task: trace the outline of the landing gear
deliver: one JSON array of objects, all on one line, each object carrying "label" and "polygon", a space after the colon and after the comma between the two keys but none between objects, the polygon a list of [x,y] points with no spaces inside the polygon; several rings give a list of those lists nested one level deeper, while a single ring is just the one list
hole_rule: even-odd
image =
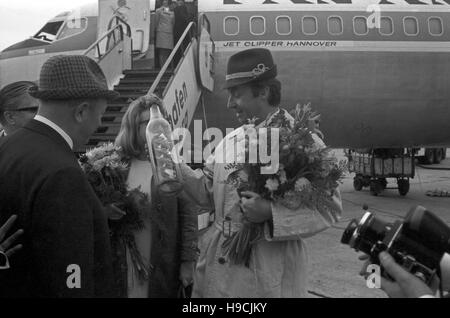
[{"label": "landing gear", "polygon": [[409,179],[398,179],[397,181],[399,194],[403,196],[404,196],[409,192],[410,186]]}]

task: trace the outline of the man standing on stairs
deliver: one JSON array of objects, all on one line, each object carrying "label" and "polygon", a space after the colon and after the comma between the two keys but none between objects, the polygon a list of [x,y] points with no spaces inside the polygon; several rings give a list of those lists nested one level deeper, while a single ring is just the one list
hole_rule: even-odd
[{"label": "man standing on stairs", "polygon": [[30,95],[40,100],[38,115],[26,125],[0,144],[0,224],[4,224],[11,215],[17,214],[18,218],[10,233],[20,228],[25,232],[17,243],[23,246],[22,252],[12,261],[11,270],[0,272],[0,297],[112,297],[112,259],[106,214],[75,157],[72,150],[83,145],[100,124],[108,100],[116,98],[118,93],[109,90],[105,76],[97,63],[88,57],[79,55],[61,55],[50,58],[42,67],[39,87],[32,87],[29,91]]},{"label": "man standing on stairs", "polygon": [[156,29],[156,43],[157,55],[158,59],[159,67],[162,68],[169,56],[174,46],[174,31],[175,19],[174,12],[171,11],[169,7],[169,0],[164,0],[161,7],[156,10],[156,16],[155,14],[156,22],[155,21]]},{"label": "man standing on stairs", "polygon": [[[178,0],[177,5],[174,10],[175,17],[174,34],[174,40],[175,46],[182,36],[190,21],[188,10],[183,0]],[[175,68],[181,58],[183,53],[189,42],[186,38],[183,44],[176,54]]]}]

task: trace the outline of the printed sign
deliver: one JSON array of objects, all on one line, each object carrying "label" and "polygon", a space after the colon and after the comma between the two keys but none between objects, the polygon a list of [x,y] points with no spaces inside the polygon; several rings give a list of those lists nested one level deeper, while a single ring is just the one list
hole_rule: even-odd
[{"label": "printed sign", "polygon": [[197,42],[194,40],[183,61],[174,79],[164,97],[164,104],[166,108],[172,128],[188,128],[189,125],[192,119],[199,99],[201,94],[201,89],[197,81],[195,65],[195,57],[194,50],[197,46]]}]

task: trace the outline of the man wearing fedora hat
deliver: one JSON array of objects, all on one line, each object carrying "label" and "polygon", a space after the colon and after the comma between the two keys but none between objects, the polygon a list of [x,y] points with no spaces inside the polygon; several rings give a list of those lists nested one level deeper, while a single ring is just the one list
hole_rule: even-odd
[{"label": "man wearing fedora hat", "polygon": [[[236,174],[240,174],[239,166],[228,165],[229,161],[220,161],[222,154],[226,157],[232,152],[224,151],[224,147],[230,140],[236,140],[237,152],[245,152],[245,140],[240,133],[244,131],[243,125],[226,136],[216,148],[215,153],[207,161],[206,168],[202,171],[192,171],[183,166],[184,177],[191,186],[185,190],[202,202],[208,197],[214,204],[215,222],[200,239],[199,244],[201,251],[196,270],[193,297],[224,297],[228,298],[269,297],[305,297],[307,293],[307,263],[306,248],[302,238],[313,235],[327,228],[340,217],[329,211],[343,211],[338,190],[328,203],[336,208],[329,210],[319,206],[315,209],[302,208],[291,210],[275,200],[270,202],[262,198],[256,193],[245,191],[238,192],[232,182],[227,181]],[[280,108],[281,84],[276,78],[277,70],[270,50],[257,48],[241,51],[230,57],[228,64],[225,87],[230,93],[228,107],[234,110],[241,124],[246,124],[249,119],[257,118],[256,127],[274,127],[272,120],[276,114],[278,118],[282,117],[292,125],[294,120],[287,111]],[[252,244],[251,252],[247,263],[231,259],[224,248],[232,234],[242,228],[243,217],[250,222],[260,224],[264,230],[259,239]],[[320,139],[316,136],[316,142],[322,146]]]},{"label": "man wearing fedora hat", "polygon": [[118,94],[108,89],[106,78],[96,62],[86,56],[53,56],[42,66],[39,87],[31,87],[28,93],[40,101],[39,113],[26,126],[7,138],[0,146],[0,224],[4,223],[13,213],[18,215],[14,230],[21,228],[25,231],[20,240],[23,250],[12,262],[10,270],[1,272],[0,297],[112,297],[112,264],[107,219],[103,209],[79,165],[72,149],[84,144],[99,125],[109,99],[115,98]]}]

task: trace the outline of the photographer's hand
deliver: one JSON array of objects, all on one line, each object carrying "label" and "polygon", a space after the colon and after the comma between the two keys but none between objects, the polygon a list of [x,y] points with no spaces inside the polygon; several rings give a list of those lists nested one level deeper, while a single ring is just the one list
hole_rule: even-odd
[{"label": "photographer's hand", "polygon": [[[22,245],[20,244],[13,246],[14,242],[22,235],[24,231],[20,229],[10,236],[5,238],[7,234],[12,227],[18,216],[14,215],[8,219],[4,225],[0,227],[0,252],[5,255],[7,263],[7,258],[11,257],[11,256],[22,248]],[[6,264],[0,264],[0,266],[6,266]]]},{"label": "photographer's hand", "polygon": [[433,291],[421,280],[407,271],[395,262],[395,260],[387,252],[382,252],[379,256],[381,264],[384,269],[395,281],[392,281],[383,277],[381,279],[381,289],[385,291],[390,298],[417,298],[428,295],[434,295]]}]

